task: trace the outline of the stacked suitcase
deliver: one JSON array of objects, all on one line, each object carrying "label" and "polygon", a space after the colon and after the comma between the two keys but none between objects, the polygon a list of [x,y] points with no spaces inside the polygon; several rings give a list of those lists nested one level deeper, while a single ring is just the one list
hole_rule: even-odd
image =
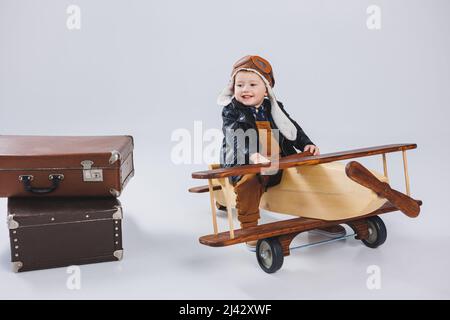
[{"label": "stacked suitcase", "polygon": [[9,229],[11,248],[11,261],[16,272],[98,262],[121,260],[123,254],[121,224],[123,213],[118,197],[134,173],[133,158],[133,140],[131,136],[73,137],[15,136],[0,136],[0,197],[8,197],[7,225]]}]

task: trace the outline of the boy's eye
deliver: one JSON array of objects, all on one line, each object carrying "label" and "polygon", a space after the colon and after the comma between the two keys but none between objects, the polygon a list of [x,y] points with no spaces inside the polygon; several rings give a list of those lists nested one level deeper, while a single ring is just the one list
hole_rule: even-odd
[{"label": "boy's eye", "polygon": [[238,84],[235,86],[239,87],[242,87],[242,84]]},{"label": "boy's eye", "polygon": [[257,86],[257,84],[251,84],[251,86]]}]

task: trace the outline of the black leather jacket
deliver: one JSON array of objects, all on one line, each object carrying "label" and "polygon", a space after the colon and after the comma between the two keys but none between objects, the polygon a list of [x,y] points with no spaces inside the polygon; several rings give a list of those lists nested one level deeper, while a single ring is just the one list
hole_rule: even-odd
[{"label": "black leather jacket", "polygon": [[[224,107],[222,112],[223,124],[223,131],[224,137],[222,145],[221,156],[220,162],[222,167],[232,167],[245,164],[250,164],[249,157],[250,155],[249,144],[239,145],[233,135],[227,134],[228,130],[234,130],[242,129],[244,132],[249,129],[257,129],[255,120],[251,110],[233,98],[230,104]],[[285,110],[281,102],[278,103],[281,109],[287,116],[297,129],[297,138],[293,141],[289,140],[283,136],[279,131],[278,143],[280,147],[281,157],[297,153],[297,149],[302,151],[306,145],[314,144],[296,122],[292,120]],[[267,116],[272,129],[278,129],[271,115],[271,105],[269,100],[265,99],[263,102],[267,112]],[[281,169],[278,174],[272,177],[269,186],[278,184],[281,179],[282,171]],[[241,177],[239,176],[229,178],[234,185]],[[245,159],[245,163],[239,162],[238,159]]]}]

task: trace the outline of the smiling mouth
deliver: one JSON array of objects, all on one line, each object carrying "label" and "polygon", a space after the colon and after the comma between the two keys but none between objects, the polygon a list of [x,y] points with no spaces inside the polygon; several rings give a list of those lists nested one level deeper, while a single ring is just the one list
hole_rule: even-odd
[{"label": "smiling mouth", "polygon": [[254,96],[247,95],[243,95],[242,98],[246,99],[251,98]]}]

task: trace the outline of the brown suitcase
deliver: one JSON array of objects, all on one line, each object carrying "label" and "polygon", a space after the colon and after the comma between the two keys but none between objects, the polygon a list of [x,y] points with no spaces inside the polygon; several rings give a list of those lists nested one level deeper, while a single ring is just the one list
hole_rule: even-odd
[{"label": "brown suitcase", "polygon": [[9,229],[11,246],[11,260],[13,264],[13,270],[16,272],[101,262],[121,260],[123,254],[121,225],[122,209],[119,201],[113,197],[102,198],[46,198],[8,198],[8,215],[7,220]]},{"label": "brown suitcase", "polygon": [[129,180],[134,174],[133,155],[133,138],[129,136],[68,137],[36,136],[0,136],[0,197],[51,196],[113,196],[118,197]]}]

